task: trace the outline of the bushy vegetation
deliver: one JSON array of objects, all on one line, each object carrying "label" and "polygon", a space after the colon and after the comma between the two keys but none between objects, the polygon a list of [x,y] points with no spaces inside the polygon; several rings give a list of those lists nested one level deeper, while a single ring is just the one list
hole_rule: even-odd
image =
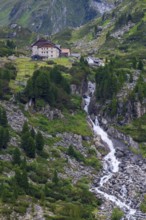
[{"label": "bushy vegetation", "polygon": [[97,71],[95,76],[96,84],[96,97],[98,101],[103,102],[106,100],[110,100],[113,99],[120,90],[127,79],[127,74],[130,74],[130,72],[119,67],[119,59],[120,58],[112,60],[104,67],[100,67]]},{"label": "bushy vegetation", "polygon": [[101,162],[96,158],[98,157],[93,156],[89,158],[86,158],[82,155],[84,154],[82,154],[72,146],[69,146],[67,153],[69,156],[74,158],[79,162],[83,162],[85,165],[94,167],[96,170],[100,170],[102,166],[101,167]]},{"label": "bushy vegetation", "polygon": [[0,108],[0,149],[2,149],[6,148],[8,143],[10,139],[8,124],[7,119],[6,111],[1,107]]},{"label": "bushy vegetation", "polygon": [[80,161],[85,162],[85,158],[84,157],[79,151],[75,150],[73,146],[69,146],[68,151],[68,155],[75,158],[77,161],[82,162]]},{"label": "bushy vegetation", "polygon": [[[118,129],[121,129],[123,132],[132,136],[134,140],[140,143],[142,143],[146,142],[146,134],[145,136],[146,130],[146,115],[145,113],[142,117],[134,120],[129,124],[121,127]],[[146,149],[144,146],[143,149],[143,150]],[[146,150],[145,151],[146,153]]]},{"label": "bushy vegetation", "polygon": [[43,151],[44,143],[44,139],[41,133],[42,132],[39,132],[38,130],[37,135],[32,127],[31,131],[28,126],[27,122],[25,122],[23,126],[23,128],[21,136],[21,148],[25,151],[27,156],[31,158],[35,158],[36,151],[40,152]]},{"label": "bushy vegetation", "polygon": [[6,63],[3,68],[2,66],[0,69],[0,99],[4,98],[5,96],[6,95],[10,93],[10,89],[9,84],[11,79],[15,79],[17,75],[17,71],[15,66],[11,63]]},{"label": "bushy vegetation", "polygon": [[87,81],[87,77],[91,74],[91,70],[86,62],[85,62],[83,57],[81,57],[80,62],[74,63],[71,69],[70,68],[70,73],[72,76],[71,83],[77,85],[77,86],[81,86],[81,84],[83,81]]},{"label": "bushy vegetation", "polygon": [[29,118],[30,121],[32,125],[34,125],[40,129],[53,135],[57,133],[69,132],[82,135],[83,136],[92,136],[92,131],[90,130],[88,125],[86,121],[86,115],[83,111],[79,110],[74,114],[73,115],[68,112],[63,112],[64,118],[60,119],[55,119],[51,121],[50,121],[45,117],[39,114],[34,115]]},{"label": "bushy vegetation", "polygon": [[[6,204],[5,208],[2,207],[3,215],[8,215],[10,216],[13,211],[22,215],[25,214],[29,205],[26,201],[28,198],[31,204],[39,203],[44,209],[55,214],[53,217],[44,212],[47,219],[73,219],[83,220],[82,219],[94,220],[95,218],[93,211],[101,204],[101,200],[95,197],[94,194],[89,191],[89,182],[86,178],[78,180],[76,183],[72,183],[72,178],[68,178],[64,179],[61,177],[64,172],[64,168],[68,162],[66,158],[62,158],[61,152],[75,159],[84,166],[93,166],[97,172],[101,167],[100,161],[96,157],[96,155],[90,155],[86,158],[77,150],[69,148],[68,150],[61,146],[56,146],[53,144],[61,140],[56,135],[56,133],[69,132],[86,136],[92,136],[92,133],[86,121],[86,114],[81,109],[81,97],[70,94],[70,83],[74,83],[80,88],[83,81],[88,79],[87,78],[89,67],[82,60],[70,69],[61,65],[53,67],[54,68],[46,67],[38,68],[29,79],[23,94],[19,94],[20,99],[25,103],[30,99],[32,99],[35,107],[39,109],[47,104],[51,105],[51,108],[56,107],[61,108],[64,118],[55,119],[50,121],[44,116],[39,113],[24,112],[28,120],[23,126],[22,132],[15,132],[10,129],[10,134],[18,139],[18,147],[13,146],[3,147],[1,149],[3,154],[7,153],[11,155],[12,160],[8,161],[0,161],[0,174],[2,175],[0,179],[0,193],[1,205]],[[13,66],[9,64],[11,79],[15,79],[16,70]],[[5,123],[5,114],[2,109],[0,121],[1,124],[6,123],[6,129],[8,128],[7,119]],[[45,136],[43,138],[43,132],[53,135],[51,139]],[[9,178],[4,174],[10,172]],[[75,78],[79,76],[79,81]],[[11,207],[11,211],[7,208],[7,207]]]},{"label": "bushy vegetation", "polygon": [[[12,163],[16,165],[13,168],[15,175],[6,181],[0,179],[0,197],[3,204],[6,203],[10,206],[12,205],[16,212],[23,214],[25,214],[27,206],[21,200],[22,197],[25,202],[25,196],[31,200],[32,197],[36,201],[40,200],[41,205],[47,208],[54,213],[54,219],[71,219],[76,218],[80,220],[83,219],[94,220],[95,218],[92,212],[96,208],[101,204],[101,200],[95,197],[94,194],[89,191],[88,185],[88,181],[85,179],[79,181],[73,185],[70,179],[63,179],[58,176],[58,172],[55,168],[50,176],[46,172],[46,170],[42,169],[35,162],[35,166],[31,165],[26,162],[25,158],[21,159],[19,164],[18,164]],[[33,178],[32,171],[37,169],[37,179]],[[49,177],[49,181],[45,178],[45,177]],[[41,181],[39,183],[39,176]],[[20,203],[22,207],[20,209]],[[34,182],[28,180],[30,179]]]},{"label": "bushy vegetation", "polygon": [[118,208],[114,208],[116,209],[113,209],[112,216],[111,215],[111,220],[121,220],[122,219],[124,215],[123,211]]},{"label": "bushy vegetation", "polygon": [[55,105],[62,107],[60,106],[68,105],[69,99],[70,89],[68,81],[65,78],[57,67],[55,67],[52,69],[45,67],[43,67],[38,70],[35,71],[33,75],[28,81],[26,88],[24,92],[24,96],[25,96],[29,99],[27,100],[31,99],[35,102],[38,100],[43,100],[47,103],[48,103],[52,106],[57,106]]},{"label": "bushy vegetation", "polygon": [[0,57],[9,56],[13,54],[15,54],[15,48],[16,46],[14,42],[10,40],[5,41],[7,42],[1,41],[0,42]]},{"label": "bushy vegetation", "polygon": [[141,74],[134,89],[130,95],[129,97],[131,101],[134,101],[132,102],[139,100],[141,103],[144,99],[145,97],[146,99],[146,82],[145,82],[143,74]]},{"label": "bushy vegetation", "polygon": [[140,206],[141,211],[145,213],[146,213],[146,195],[144,195],[144,197],[143,201]]}]

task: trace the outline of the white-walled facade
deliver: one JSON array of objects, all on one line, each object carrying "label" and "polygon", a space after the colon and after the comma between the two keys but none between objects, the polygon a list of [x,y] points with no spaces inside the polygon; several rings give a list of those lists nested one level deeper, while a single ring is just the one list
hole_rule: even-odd
[{"label": "white-walled facade", "polygon": [[38,56],[44,59],[54,58],[58,58],[60,55],[60,49],[54,44],[48,41],[44,40],[39,40],[34,44],[32,46],[32,57],[37,56]]}]

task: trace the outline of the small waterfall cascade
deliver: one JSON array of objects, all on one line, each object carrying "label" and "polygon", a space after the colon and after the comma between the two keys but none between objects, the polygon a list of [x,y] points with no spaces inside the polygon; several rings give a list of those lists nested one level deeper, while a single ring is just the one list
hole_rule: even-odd
[{"label": "small waterfall cascade", "polygon": [[137,220],[137,217],[136,210],[130,207],[130,205],[125,203],[125,198],[127,191],[125,184],[121,189],[122,198],[121,200],[115,196],[107,194],[107,193],[103,191],[103,188],[106,183],[111,179],[114,174],[119,172],[119,167],[120,161],[116,158],[115,153],[116,152],[112,141],[108,136],[108,135],[100,126],[98,121],[98,117],[96,117],[94,121],[93,121],[88,113],[88,109],[90,104],[90,102],[95,90],[95,84],[91,82],[89,82],[88,85],[88,90],[87,94],[84,98],[84,104],[85,102],[84,109],[88,115],[88,118],[92,126],[94,133],[99,135],[104,143],[106,143],[110,151],[104,158],[103,161],[103,167],[104,173],[100,180],[99,185],[99,187],[92,188],[91,191],[93,191],[101,195],[107,200],[109,200],[115,204],[124,211],[126,219],[129,220]]},{"label": "small waterfall cascade", "polygon": [[28,110],[32,105],[32,99],[28,100],[30,101],[25,105],[25,111],[29,111]]}]

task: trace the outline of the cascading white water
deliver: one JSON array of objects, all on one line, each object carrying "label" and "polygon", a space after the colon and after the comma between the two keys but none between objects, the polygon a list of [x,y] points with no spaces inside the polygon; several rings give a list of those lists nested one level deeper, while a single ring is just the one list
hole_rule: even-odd
[{"label": "cascading white water", "polygon": [[[111,178],[112,178],[113,174],[118,172],[119,170],[119,166],[120,162],[118,160],[115,155],[115,149],[113,143],[109,138],[107,133],[100,127],[97,116],[95,119],[95,122],[92,120],[90,116],[88,117],[92,125],[94,133],[100,135],[101,138],[104,143],[106,143],[109,148],[110,152],[104,157],[104,166],[103,164],[104,172],[106,173],[100,180],[99,187],[92,189],[92,191],[96,191],[99,194],[103,195],[103,197],[110,201],[114,203],[120,208],[126,212],[126,218],[129,220],[135,220],[137,219],[132,216],[136,213],[136,210],[131,208],[129,205],[112,195],[110,195],[99,189],[102,187],[103,187],[106,182]],[[85,105],[84,109],[87,113],[88,115],[88,110],[92,95],[94,94],[95,88],[95,84],[90,82],[88,84],[88,93],[86,97],[87,98],[84,98]],[[123,192],[126,192],[126,188],[123,188]],[[124,201],[124,197],[123,195],[123,199]]]}]

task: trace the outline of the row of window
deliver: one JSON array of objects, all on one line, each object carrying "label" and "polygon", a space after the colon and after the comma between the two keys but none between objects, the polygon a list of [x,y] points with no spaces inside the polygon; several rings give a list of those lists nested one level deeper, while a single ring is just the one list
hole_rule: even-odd
[{"label": "row of window", "polygon": [[51,51],[49,50],[53,51],[53,48],[41,48],[42,51]]},{"label": "row of window", "polygon": [[[46,54],[50,53],[51,52],[49,51],[41,51],[41,53]],[[52,51],[51,51],[52,54],[54,52]]]}]

